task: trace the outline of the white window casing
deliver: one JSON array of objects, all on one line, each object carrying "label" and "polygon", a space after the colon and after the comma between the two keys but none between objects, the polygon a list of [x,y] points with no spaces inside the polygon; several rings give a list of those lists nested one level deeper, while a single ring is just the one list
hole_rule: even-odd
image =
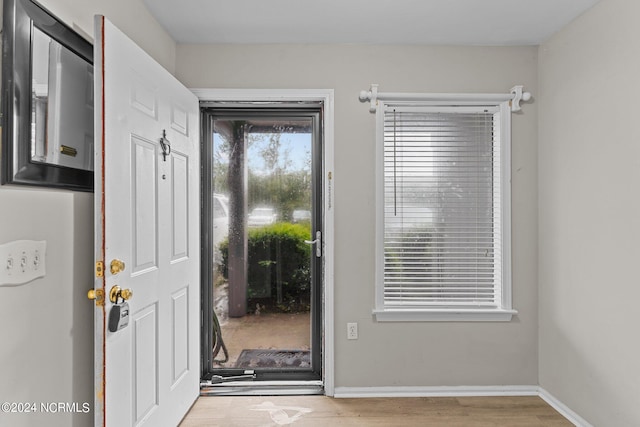
[{"label": "white window casing", "polygon": [[378,321],[509,321],[517,311],[512,308],[511,281],[511,171],[510,158],[511,114],[517,96],[528,99],[519,86],[516,95],[414,94],[376,94],[376,293],[374,315]]}]

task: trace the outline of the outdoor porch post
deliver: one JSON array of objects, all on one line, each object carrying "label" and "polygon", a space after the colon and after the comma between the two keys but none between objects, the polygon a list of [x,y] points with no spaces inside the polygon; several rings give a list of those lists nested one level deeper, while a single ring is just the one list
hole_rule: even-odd
[{"label": "outdoor porch post", "polygon": [[245,136],[246,124],[242,121],[231,121],[232,135],[230,147],[228,182],[230,191],[229,200],[229,255],[228,259],[229,301],[229,317],[244,317],[247,312],[247,259],[248,255],[246,218],[247,208],[247,171],[245,158],[247,149],[247,144]]}]

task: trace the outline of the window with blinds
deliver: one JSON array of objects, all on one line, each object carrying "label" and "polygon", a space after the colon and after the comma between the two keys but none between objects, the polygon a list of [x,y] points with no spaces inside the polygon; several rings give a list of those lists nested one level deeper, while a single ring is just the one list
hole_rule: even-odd
[{"label": "window with blinds", "polygon": [[504,266],[506,255],[504,225],[505,201],[503,195],[505,166],[503,125],[505,109],[498,106],[426,106],[385,104],[378,112],[378,131],[382,140],[381,179],[382,242],[378,305],[381,311],[438,311],[442,313],[457,313],[511,309],[505,294],[506,276]]}]

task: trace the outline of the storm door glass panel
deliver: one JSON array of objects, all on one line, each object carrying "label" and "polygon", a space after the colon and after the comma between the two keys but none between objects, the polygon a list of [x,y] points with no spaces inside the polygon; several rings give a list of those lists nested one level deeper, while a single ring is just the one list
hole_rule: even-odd
[{"label": "storm door glass panel", "polygon": [[214,119],[213,182],[213,232],[215,268],[213,297],[214,308],[228,355],[223,355],[222,348],[214,358],[214,368],[231,368],[278,370],[310,369],[311,363],[311,274],[312,246],[304,242],[311,240],[312,218],[312,181],[313,119],[309,117],[262,117],[254,115],[246,117],[218,118]]}]

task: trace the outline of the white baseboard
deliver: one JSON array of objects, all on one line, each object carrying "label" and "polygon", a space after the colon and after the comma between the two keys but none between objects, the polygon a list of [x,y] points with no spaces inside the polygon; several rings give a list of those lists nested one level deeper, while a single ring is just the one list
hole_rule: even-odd
[{"label": "white baseboard", "polygon": [[539,396],[569,421],[578,427],[594,427],[556,398],[539,386],[458,386],[410,387],[334,387],[334,398],[363,398],[386,397],[453,397],[486,396]]},{"label": "white baseboard", "polygon": [[539,388],[539,397],[541,398],[551,406],[568,420],[578,427],[593,427],[593,426],[548,392],[541,387],[537,387]]},{"label": "white baseboard", "polygon": [[446,386],[424,387],[417,386],[413,387],[408,387],[336,387],[334,391],[334,397],[339,398],[372,397],[445,397],[468,396],[538,396],[538,386]]}]

